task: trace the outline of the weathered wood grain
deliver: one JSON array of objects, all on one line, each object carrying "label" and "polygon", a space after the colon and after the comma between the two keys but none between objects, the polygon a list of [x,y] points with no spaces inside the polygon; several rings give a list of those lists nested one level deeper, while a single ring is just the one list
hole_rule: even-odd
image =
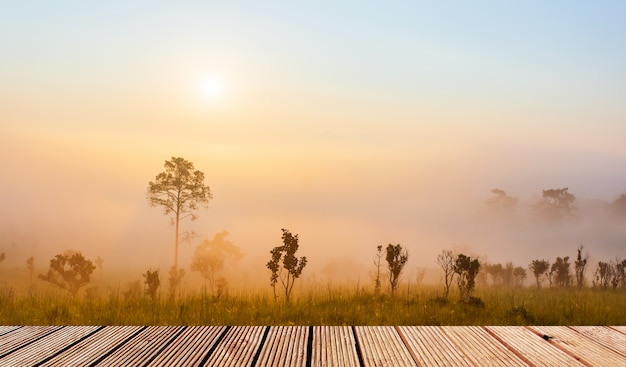
[{"label": "weathered wood grain", "polygon": [[61,326],[32,326],[30,327],[24,327],[16,329],[0,336],[0,358],[21,348],[41,338],[62,328]]},{"label": "weathered wood grain", "polygon": [[101,359],[98,361],[98,365],[111,366],[139,366],[155,359],[158,353],[168,345],[177,334],[183,331],[184,327],[180,326],[173,327],[157,326],[151,326],[123,345],[109,354],[103,355]]},{"label": "weathered wood grain", "polygon": [[145,366],[199,366],[211,348],[217,341],[219,337],[226,328],[222,326],[209,326],[205,327],[199,326],[193,326],[187,328],[170,343],[153,359]]},{"label": "weathered wood grain", "polygon": [[121,343],[132,336],[143,328],[138,326],[109,326],[98,332],[91,337],[87,338],[76,344],[63,353],[37,365],[46,366],[63,366],[67,367],[74,366],[79,367],[92,365],[96,360]]},{"label": "weathered wood grain", "polygon": [[307,347],[309,328],[302,326],[279,326],[277,327],[271,327],[264,343],[261,354],[256,366],[263,367],[267,366],[270,367],[274,366],[279,367],[305,367],[307,360]]},{"label": "weathered wood grain", "polygon": [[575,356],[593,366],[626,366],[626,358],[612,350],[601,345],[569,328],[561,326],[534,326],[528,328],[542,335],[547,335],[551,336],[550,343],[554,344],[571,355]]},{"label": "weathered wood grain", "polygon": [[[461,366],[465,367],[544,366],[598,366],[603,367],[626,366],[626,334],[619,331],[621,327],[577,326],[484,327],[384,326],[373,327],[321,326],[317,327],[293,326],[260,327],[244,326],[233,327],[217,326],[105,326],[36,326],[14,327],[0,327],[5,333],[0,335],[0,366],[213,366],[217,367],[238,366],[316,367],[337,366],[357,367],[364,366]],[[552,337],[544,339],[543,334]]]},{"label": "weathered wood grain", "polygon": [[450,326],[440,327],[452,343],[458,347],[473,363],[476,367],[506,367],[510,366],[515,367],[527,367],[528,365],[513,352],[508,349],[481,327],[475,326],[466,327]]},{"label": "weathered wood grain", "polygon": [[41,361],[46,358],[54,355],[88,335],[98,330],[101,327],[91,326],[85,326],[81,327],[66,327],[56,331],[54,337],[46,337],[36,340],[28,345],[0,359],[0,365],[9,366],[29,366]]},{"label": "weathered wood grain", "polygon": [[394,327],[390,326],[374,326],[372,327],[355,327],[357,342],[361,349],[364,366],[368,367],[370,366],[383,367],[418,366],[412,357],[407,347]]},{"label": "weathered wood grain", "polygon": [[523,327],[491,326],[486,328],[508,345],[513,348],[534,365],[538,367],[561,367],[565,366],[572,367],[584,367],[585,365],[561,350],[555,347],[541,337]]},{"label": "weathered wood grain", "polygon": [[254,356],[260,346],[261,340],[266,327],[250,326],[232,327],[217,347],[214,352],[206,362],[205,366],[214,366],[227,367],[225,366],[239,367],[250,366]]},{"label": "weathered wood grain", "polygon": [[359,367],[358,357],[355,339],[350,326],[320,326],[313,328],[313,340],[311,362],[311,367]]},{"label": "weathered wood grain", "polygon": [[455,346],[439,327],[432,326],[418,327],[401,326],[397,328],[404,341],[405,341],[420,365],[427,366],[454,366],[473,367],[473,364],[461,350]]},{"label": "weathered wood grain", "polygon": [[571,326],[572,329],[594,341],[608,348],[613,350],[623,356],[626,356],[626,336],[612,328],[600,326]]},{"label": "weathered wood grain", "polygon": [[0,335],[2,335],[19,328],[21,326],[0,326]]}]

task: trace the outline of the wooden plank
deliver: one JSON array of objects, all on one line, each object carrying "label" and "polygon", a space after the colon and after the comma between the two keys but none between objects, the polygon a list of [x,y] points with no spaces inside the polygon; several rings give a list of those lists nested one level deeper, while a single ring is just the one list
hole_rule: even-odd
[{"label": "wooden plank", "polygon": [[61,354],[40,364],[42,366],[87,366],[93,363],[112,349],[122,343],[127,339],[144,328],[139,326],[108,326],[91,336],[83,340]]},{"label": "wooden plank", "polygon": [[210,357],[206,362],[205,366],[216,366],[225,367],[230,366],[237,367],[250,366],[256,353],[260,346],[261,340],[266,327],[254,326],[237,326],[230,329]]},{"label": "wooden plank", "polygon": [[571,326],[572,329],[594,341],[626,357],[626,336],[611,328],[600,326]]},{"label": "wooden plank", "polygon": [[222,326],[191,326],[186,329],[179,335],[161,352],[157,355],[155,359],[149,362],[146,366],[199,366],[204,358],[211,348],[217,341],[220,335],[222,334],[226,327]]},{"label": "wooden plank", "polygon": [[98,362],[99,365],[112,366],[137,366],[141,365],[147,361],[153,360],[162,348],[170,343],[175,336],[185,328],[181,326],[172,327],[162,326],[151,326],[142,332],[125,344]]},{"label": "wooden plank", "polygon": [[258,361],[255,366],[298,367],[305,367],[307,360],[307,347],[309,328],[304,326],[278,326],[276,327],[271,327],[264,344]]},{"label": "wooden plank", "polygon": [[475,326],[446,326],[440,328],[449,338],[451,342],[461,350],[475,366],[496,367],[506,367],[510,366],[519,367],[527,367],[528,365],[514,353],[508,349],[481,327]]},{"label": "wooden plank", "polygon": [[486,328],[504,342],[537,367],[560,367],[564,366],[575,367],[583,367],[585,365],[551,344],[539,336],[524,327],[495,326],[491,326]]},{"label": "wooden plank", "polygon": [[394,327],[390,326],[374,326],[370,327],[360,326],[355,328],[357,341],[360,348],[364,366],[374,366],[381,367],[388,366],[392,367],[409,366],[417,366],[417,364],[413,359],[409,351]]},{"label": "wooden plank", "polygon": [[609,326],[612,328],[619,331],[624,334],[626,334],[626,326]]},{"label": "wooden plank", "polygon": [[473,367],[472,363],[449,339],[439,327],[431,326],[411,327],[407,326],[397,327],[400,334],[415,357],[420,365],[431,366],[454,366]]},{"label": "wooden plank", "polygon": [[0,326],[0,335],[2,335],[17,329],[21,327],[19,326]]},{"label": "wooden plank", "polygon": [[61,326],[32,326],[30,327],[24,327],[16,329],[0,336],[0,356],[2,356],[37,340],[48,334],[52,333],[62,328]]},{"label": "wooden plank", "polygon": [[352,367],[359,367],[358,357],[355,339],[350,326],[317,326],[313,328],[313,344],[311,362],[311,367],[337,367],[341,366]]},{"label": "wooden plank", "polygon": [[23,348],[16,351],[1,359],[0,364],[12,366],[24,366],[33,365],[53,355],[100,328],[96,326],[83,326],[79,327],[73,326],[61,329],[52,334],[37,340]]},{"label": "wooden plank", "polygon": [[626,358],[623,356],[597,343],[569,328],[561,326],[534,326],[528,328],[536,331],[538,334],[552,336],[549,342],[555,344],[571,355],[581,359],[591,365],[596,366],[626,366]]}]

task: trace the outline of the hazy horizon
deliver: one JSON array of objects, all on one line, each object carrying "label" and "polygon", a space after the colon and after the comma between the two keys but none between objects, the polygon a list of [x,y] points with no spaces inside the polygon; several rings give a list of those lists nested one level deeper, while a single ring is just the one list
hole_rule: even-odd
[{"label": "hazy horizon", "polygon": [[[265,280],[270,249],[280,243],[281,227],[300,235],[301,249],[318,275],[328,263],[357,263],[368,269],[377,246],[398,242],[410,250],[409,267],[433,266],[440,250],[462,247],[491,261],[527,266],[532,258],[575,257],[575,249],[582,243],[595,262],[625,255],[626,218],[610,216],[604,207],[626,192],[626,103],[625,3],[613,0],[597,5],[580,1],[477,5],[473,3],[441,4],[414,2],[388,4],[365,2],[279,4],[247,2],[243,7],[223,3],[179,5],[115,2],[92,4],[70,2],[23,2],[5,5],[0,16],[0,154],[4,169],[0,186],[0,251],[8,254],[3,266],[21,266],[33,254],[40,269],[54,254],[73,248],[90,258],[103,257],[106,267],[145,269],[172,265],[174,231],[160,208],[151,208],[145,197],[146,188],[170,157],[183,157],[204,173],[214,197],[196,222],[182,221],[182,229],[195,229],[199,237],[181,247],[181,265],[187,269],[194,247],[224,229],[246,255],[243,261],[261,266],[249,270]],[[567,187],[576,197],[576,218],[559,224],[539,223],[530,209],[545,189]],[[514,214],[490,214],[484,204],[496,187],[520,199]]]}]

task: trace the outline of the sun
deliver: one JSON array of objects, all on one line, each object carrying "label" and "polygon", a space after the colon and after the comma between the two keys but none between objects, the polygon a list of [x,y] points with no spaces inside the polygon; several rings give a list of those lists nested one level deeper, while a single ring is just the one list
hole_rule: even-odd
[{"label": "sun", "polygon": [[214,101],[219,99],[223,96],[224,90],[222,81],[216,77],[210,77],[202,81],[201,86],[201,90],[204,97],[210,100]]}]

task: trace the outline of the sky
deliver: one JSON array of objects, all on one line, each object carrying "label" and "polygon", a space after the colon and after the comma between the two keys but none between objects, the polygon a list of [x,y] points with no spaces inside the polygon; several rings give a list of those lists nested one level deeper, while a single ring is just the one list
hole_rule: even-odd
[{"label": "sky", "polygon": [[[440,250],[460,246],[495,261],[518,260],[523,265],[536,257],[573,256],[580,241],[597,257],[623,255],[624,223],[604,221],[585,206],[583,200],[610,203],[626,191],[626,103],[626,5],[620,1],[431,2],[421,1],[183,2],[133,1],[5,1],[0,12],[0,161],[4,170],[0,182],[0,250],[16,260],[41,253],[40,266],[45,266],[45,258],[70,248],[121,266],[166,267],[173,259],[173,229],[159,208],[150,208],[145,197],[146,188],[170,157],[185,157],[204,173],[214,197],[195,223],[183,223],[183,228],[196,230],[200,238],[182,247],[181,258],[189,258],[197,242],[223,230],[252,258],[263,264],[271,248],[280,244],[281,227],[300,234],[302,251],[314,263],[357,261],[367,268],[378,244],[401,243],[412,252],[412,266],[436,266],[433,259]],[[583,203],[577,225],[556,228],[533,226],[529,208],[544,189],[566,187]],[[520,199],[518,217],[502,225],[484,212],[484,201],[496,187]]]}]

